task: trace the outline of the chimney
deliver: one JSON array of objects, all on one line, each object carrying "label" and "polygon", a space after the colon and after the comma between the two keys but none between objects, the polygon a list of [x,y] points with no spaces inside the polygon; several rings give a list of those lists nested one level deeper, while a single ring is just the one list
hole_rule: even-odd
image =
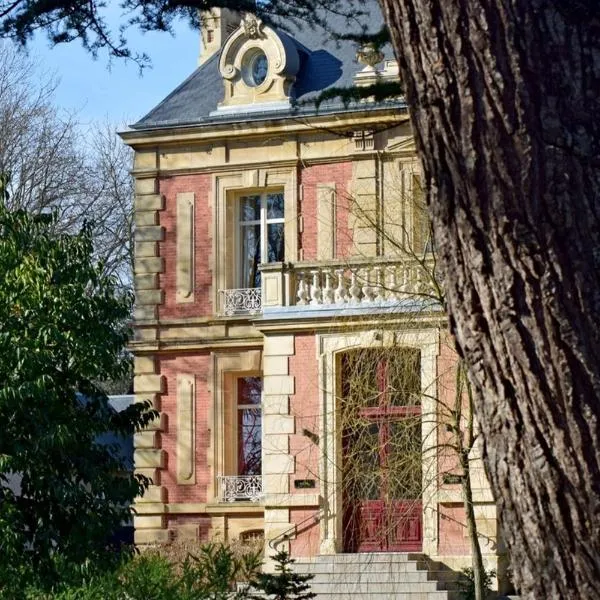
[{"label": "chimney", "polygon": [[219,52],[229,36],[239,25],[241,21],[241,16],[240,14],[225,8],[213,8],[200,12],[201,47],[198,62],[199,67],[215,54]]}]

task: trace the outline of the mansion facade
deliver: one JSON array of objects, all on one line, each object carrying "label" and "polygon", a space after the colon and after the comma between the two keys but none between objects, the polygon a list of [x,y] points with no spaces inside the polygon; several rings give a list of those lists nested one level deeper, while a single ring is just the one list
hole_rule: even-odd
[{"label": "mansion facade", "polygon": [[[452,456],[447,416],[465,397],[457,388],[456,360],[437,286],[434,250],[424,212],[418,162],[405,100],[313,103],[324,90],[398,79],[398,66],[389,52],[358,52],[354,42],[329,42],[322,31],[291,26],[283,32],[251,16],[215,10],[204,19],[199,68],[145,117],[120,135],[134,151],[135,203],[135,397],[150,401],[161,417],[135,437],[135,469],[153,482],[136,504],[135,538],[138,545],[173,541],[264,537],[266,548],[287,547],[294,557],[371,552],[419,552],[454,567],[469,566],[470,553],[457,458]],[[499,552],[496,511],[479,459],[473,454],[471,472],[476,520],[487,565],[495,566]]]}]

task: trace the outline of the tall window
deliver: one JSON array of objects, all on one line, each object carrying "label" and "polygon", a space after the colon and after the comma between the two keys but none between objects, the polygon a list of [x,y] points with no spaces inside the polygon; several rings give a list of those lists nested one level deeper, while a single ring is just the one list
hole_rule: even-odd
[{"label": "tall window", "polygon": [[237,381],[237,444],[238,476],[260,475],[262,471],[262,446],[261,442],[262,432],[262,411],[261,406],[262,384],[262,377],[239,377]]},{"label": "tall window", "polygon": [[261,278],[258,266],[262,263],[279,262],[284,260],[284,197],[283,192],[271,192],[263,194],[246,195],[240,198],[238,218],[239,230],[239,255],[238,288],[258,288],[261,284]]}]

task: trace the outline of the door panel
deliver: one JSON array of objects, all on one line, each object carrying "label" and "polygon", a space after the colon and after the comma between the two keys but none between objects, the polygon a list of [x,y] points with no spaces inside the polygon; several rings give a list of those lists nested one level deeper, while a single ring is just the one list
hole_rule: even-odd
[{"label": "door panel", "polygon": [[408,353],[410,360],[407,364],[404,352],[378,349],[354,351],[342,362],[343,466],[344,548],[345,552],[418,551],[422,548],[422,500],[421,410],[419,400],[419,361],[414,359],[415,351]]}]

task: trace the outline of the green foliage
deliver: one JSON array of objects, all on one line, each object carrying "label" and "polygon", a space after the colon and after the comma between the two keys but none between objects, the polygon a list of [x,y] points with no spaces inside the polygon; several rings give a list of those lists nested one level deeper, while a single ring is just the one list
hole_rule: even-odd
[{"label": "green foliage", "polygon": [[[475,591],[475,582],[473,568],[463,568],[458,582],[460,593],[462,596],[463,600],[475,600],[476,596]],[[483,574],[482,574],[484,590],[486,595],[491,591],[492,580],[496,575],[495,570],[484,570]]]},{"label": "green foliage", "polygon": [[364,100],[370,100],[378,103],[397,100],[398,97],[404,95],[404,88],[400,82],[390,81],[381,81],[368,86],[360,87],[332,87],[320,93],[316,100],[307,101],[305,104],[314,104],[318,110],[323,103],[333,100],[339,100],[347,108],[351,105],[355,105]]},{"label": "green foliage", "polygon": [[198,555],[188,554],[182,565],[181,584],[182,597],[191,600],[197,598],[212,600],[225,600],[245,597],[245,592],[233,592],[235,585],[238,581],[247,581],[253,577],[260,568],[261,562],[258,553],[250,553],[238,558],[229,546],[221,542],[210,542],[201,546]]},{"label": "green foliage", "polygon": [[[77,2],[73,0],[27,0],[18,0],[5,4],[0,1],[0,37],[10,37],[24,44],[40,29],[45,32],[52,43],[64,43],[77,39],[95,55],[100,49],[107,50],[111,56],[136,60],[142,67],[148,63],[148,56],[130,52],[123,32],[128,26],[135,25],[143,31],[171,31],[175,20],[184,19],[197,29],[199,22],[199,12],[215,7],[223,7],[242,12],[254,12],[267,24],[286,28],[281,16],[305,25],[318,25],[325,26],[332,15],[340,18],[344,24],[353,23],[358,16],[369,16],[364,6],[356,0],[322,0],[317,7],[311,0],[269,0],[258,2],[254,0],[192,0],[188,2],[165,0],[122,0],[119,5],[123,10],[122,19],[117,28],[110,27],[104,18],[106,5],[100,0]],[[378,32],[371,37],[380,38]],[[361,39],[366,38],[366,33],[361,35]]]},{"label": "green foliage", "polygon": [[159,551],[150,550],[141,554],[127,557],[110,572],[83,575],[77,584],[68,576],[51,590],[33,586],[20,595],[5,595],[7,599],[21,598],[27,600],[241,600],[247,597],[247,591],[234,592],[237,581],[250,581],[260,569],[261,563],[259,553],[251,552],[238,557],[228,545],[221,543],[209,543],[200,547],[197,554],[189,554],[181,563],[173,562]]},{"label": "green foliage", "polygon": [[107,432],[127,437],[156,415],[141,403],[117,414],[110,408],[106,394],[93,382],[117,378],[127,373],[129,360],[123,348],[128,340],[131,296],[116,292],[115,281],[104,276],[92,257],[92,231],[88,225],[77,235],[56,234],[57,218],[52,214],[34,216],[23,211],[7,211],[6,176],[0,180],[0,313],[0,495],[0,589],[11,598],[21,597],[5,592],[12,586],[21,591],[18,581],[25,580],[49,587],[60,577],[76,581],[98,569],[113,566],[116,554],[108,547],[109,536],[130,518],[129,502],[145,488],[147,480],[129,473],[117,446],[102,440]]},{"label": "green foliage", "polygon": [[[275,600],[308,600],[317,596],[311,591],[308,583],[313,577],[313,575],[302,575],[294,572],[291,566],[295,561],[289,555],[286,551],[282,550],[272,557],[275,564],[275,573],[261,573],[252,584],[253,588],[259,590]],[[251,595],[252,600],[264,600],[264,596],[260,595]]]},{"label": "green foliage", "polygon": [[120,583],[124,597],[134,600],[171,600],[178,597],[179,584],[175,575],[173,565],[165,558],[156,554],[144,553],[128,563],[120,570],[118,579]]}]

